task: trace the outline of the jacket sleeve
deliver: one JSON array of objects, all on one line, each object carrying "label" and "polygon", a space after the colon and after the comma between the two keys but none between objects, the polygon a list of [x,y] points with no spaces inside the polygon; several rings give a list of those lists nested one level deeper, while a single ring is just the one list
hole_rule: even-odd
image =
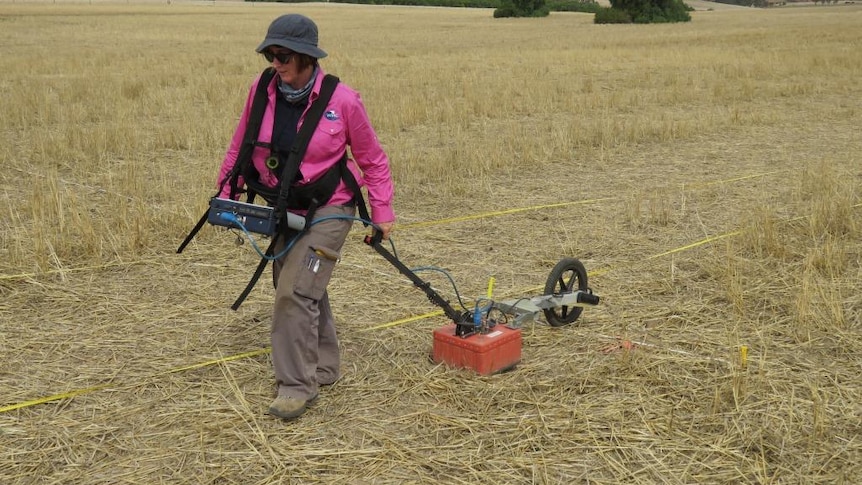
[{"label": "jacket sleeve", "polygon": [[[251,109],[258,80],[257,78],[251,87],[243,110],[220,169],[217,181],[216,188],[222,187],[217,197],[227,199],[230,195],[230,182],[224,180],[233,168],[237,160],[240,149],[245,135],[246,127]],[[241,175],[238,180],[238,187],[242,187],[245,183]]]},{"label": "jacket sleeve", "polygon": [[393,207],[394,189],[388,157],[380,144],[359,94],[355,93],[349,108],[348,142],[354,159],[362,172],[368,196],[371,213],[372,222],[377,223],[392,222],[396,219]]}]

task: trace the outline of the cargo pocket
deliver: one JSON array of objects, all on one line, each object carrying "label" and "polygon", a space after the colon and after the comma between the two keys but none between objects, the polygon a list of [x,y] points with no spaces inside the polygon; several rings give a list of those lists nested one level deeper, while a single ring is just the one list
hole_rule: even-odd
[{"label": "cargo pocket", "polygon": [[340,257],[339,253],[331,249],[319,246],[316,247],[312,246],[307,248],[307,253],[303,260],[303,265],[296,279],[294,287],[294,292],[300,296],[314,300],[319,300],[323,295],[333,272],[334,268]]}]

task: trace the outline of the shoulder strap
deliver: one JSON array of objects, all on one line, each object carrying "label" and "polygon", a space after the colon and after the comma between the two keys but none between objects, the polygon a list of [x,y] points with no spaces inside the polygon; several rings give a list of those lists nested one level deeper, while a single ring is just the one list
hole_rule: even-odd
[{"label": "shoulder strap", "polygon": [[312,136],[339,82],[339,78],[333,75],[326,75],[323,80],[318,97],[311,105],[289,151],[288,157],[281,175],[281,187],[275,207],[276,212],[280,217],[287,208],[290,186],[294,181]]},{"label": "shoulder strap", "polygon": [[[263,146],[257,141],[262,123],[263,116],[268,102],[268,88],[276,73],[275,68],[269,67],[263,71],[257,84],[243,139],[243,143],[241,147],[232,171],[229,175],[229,182],[231,186],[230,198],[234,200],[239,191],[238,177],[243,171],[246,164],[250,163],[255,146]],[[253,202],[254,194],[250,192],[248,203]]]},{"label": "shoulder strap", "polygon": [[[290,187],[295,177],[313,134],[319,122],[322,117],[339,81],[338,77],[331,75],[326,75],[323,80],[319,96],[312,104],[298,133],[291,147],[287,162],[283,170],[281,187],[274,213],[281,223],[286,215]],[[268,262],[268,258],[262,258],[255,272],[246,287],[231,307],[233,310],[237,310],[257,282]],[[267,251],[269,256],[279,235],[277,230]],[[313,209],[306,218],[310,219]]]},{"label": "shoulder strap", "polygon": [[356,205],[364,226],[368,226],[371,219],[359,184],[347,165],[347,157],[344,157],[339,164],[339,169],[341,173],[341,178],[345,183],[345,185],[354,193],[353,201]]},{"label": "shoulder strap", "polygon": [[[242,170],[243,164],[248,163],[251,159],[253,148],[257,144],[256,139],[259,133],[264,111],[268,100],[267,89],[275,74],[275,70],[270,67],[263,71],[257,84],[251,110],[244,135],[243,142],[234,165],[222,181],[214,197],[218,196],[222,191],[225,184],[230,183],[230,198],[235,199],[239,191],[238,184],[238,177]],[[177,253],[181,253],[203,226],[208,218],[209,208],[186,237],[177,250]],[[249,194],[249,203],[253,201],[254,194]]]}]

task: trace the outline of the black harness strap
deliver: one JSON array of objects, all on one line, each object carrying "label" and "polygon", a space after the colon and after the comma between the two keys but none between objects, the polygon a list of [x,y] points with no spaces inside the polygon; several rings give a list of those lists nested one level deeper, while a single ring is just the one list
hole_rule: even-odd
[{"label": "black harness strap", "polygon": [[[263,116],[268,100],[267,90],[276,72],[273,68],[267,68],[262,73],[256,87],[251,109],[248,119],[242,145],[233,167],[220,183],[216,197],[220,194],[227,182],[231,185],[230,197],[233,201],[240,192],[238,185],[238,176],[243,166],[250,162],[254,147],[268,145],[257,141]],[[209,213],[209,207],[200,219],[183,241],[177,250],[178,254],[182,252],[200,230],[207,221]],[[254,192],[248,191],[248,203],[252,202],[254,198]]]},{"label": "black harness strap", "polygon": [[[279,225],[283,224],[285,219],[291,185],[297,173],[311,138],[337,86],[339,79],[331,75],[325,75],[318,98],[313,102],[297,135],[291,147],[289,156],[282,173],[281,186],[274,210],[279,219]],[[269,261],[266,257],[262,257],[260,262],[246,287],[231,307],[236,311],[256,284]],[[268,248],[264,255],[271,257],[277,241],[283,231],[276,231]],[[305,231],[309,229],[311,220],[318,204],[316,199],[308,209]]]},{"label": "black harness strap", "polygon": [[186,237],[176,251],[179,255],[191,241],[200,230],[206,222],[208,220],[209,208],[203,213],[203,215],[190,232]]},{"label": "black harness strap", "polygon": [[[270,144],[257,141],[262,123],[263,115],[268,102],[268,87],[275,74],[275,69],[269,68],[262,73],[256,88],[241,147],[234,165],[232,169],[221,182],[216,197],[221,193],[226,183],[230,183],[230,198],[234,200],[244,191],[238,186],[239,175],[245,176],[247,203],[252,203],[256,195],[263,195],[268,202],[272,202],[280,223],[284,222],[287,209],[292,207],[291,187],[294,181],[311,138],[339,82],[337,76],[325,75],[318,98],[313,102],[292,145],[282,171],[281,182],[278,192],[261,184],[248,171],[253,169],[252,155],[255,147],[269,148]],[[357,205],[362,221],[371,221],[359,184],[347,166],[347,159],[345,155],[331,170],[335,171],[354,194],[353,202]],[[246,287],[231,307],[236,311],[256,284],[273,254],[278,241],[285,229],[276,231],[265,253]],[[313,215],[318,206],[326,203],[331,195],[328,189],[324,189],[321,194],[315,193],[309,202],[306,218],[306,231],[311,225]],[[209,208],[178,248],[177,253],[181,253],[208,220]],[[336,190],[334,184],[330,190]],[[317,196],[327,199],[319,200]]]},{"label": "black harness strap", "polygon": [[[307,210],[308,201],[301,207],[290,204],[298,188],[293,185],[296,181],[300,166],[311,137],[324,113],[327,104],[339,81],[338,77],[331,75],[326,75],[322,81],[321,90],[317,99],[309,108],[305,121],[294,139],[285,159],[280,162],[281,170],[279,175],[280,185],[276,187],[269,187],[259,181],[260,174],[251,162],[240,165],[239,175],[243,176],[248,193],[261,196],[273,207],[278,215],[288,208]],[[322,205],[326,200],[318,199]],[[317,101],[324,100],[323,104]]]},{"label": "black harness strap", "polygon": [[347,186],[354,194],[353,201],[358,207],[358,211],[365,227],[370,221],[370,216],[362,193],[359,184],[348,167],[345,159],[344,158],[340,164],[341,177]]},{"label": "black harness strap", "polygon": [[[264,70],[259,79],[255,92],[250,113],[248,117],[242,145],[238,154],[234,167],[238,172],[229,174],[231,187],[230,198],[235,200],[240,191],[238,184],[238,174],[243,172],[245,167],[251,164],[252,154],[256,146],[266,146],[267,144],[258,142],[259,134],[262,123],[264,112],[268,103],[268,88],[276,73],[275,69],[270,67]],[[252,203],[255,196],[254,191],[249,190],[247,196],[247,202]]]},{"label": "black harness strap", "polygon": [[[236,311],[249,294],[262,274],[269,261],[267,258],[261,258],[261,260],[257,266],[247,286],[239,296],[231,307],[231,309]],[[264,254],[271,257],[273,255],[275,246],[279,236],[280,232],[276,232],[276,234],[272,237],[271,241]]]},{"label": "black harness strap", "polygon": [[338,77],[331,75],[326,75],[323,80],[318,98],[313,102],[308,111],[304,121],[290,149],[286,164],[282,173],[280,190],[274,208],[277,214],[282,214],[287,210],[288,206],[290,188],[293,183],[312,136],[320,121],[339,81]]}]

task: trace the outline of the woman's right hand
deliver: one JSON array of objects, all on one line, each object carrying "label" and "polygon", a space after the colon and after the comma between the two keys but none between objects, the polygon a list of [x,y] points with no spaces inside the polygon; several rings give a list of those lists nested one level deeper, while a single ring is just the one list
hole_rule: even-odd
[{"label": "woman's right hand", "polygon": [[375,223],[375,227],[379,228],[379,232],[381,232],[382,240],[388,240],[390,234],[394,227],[394,221],[392,222]]}]

